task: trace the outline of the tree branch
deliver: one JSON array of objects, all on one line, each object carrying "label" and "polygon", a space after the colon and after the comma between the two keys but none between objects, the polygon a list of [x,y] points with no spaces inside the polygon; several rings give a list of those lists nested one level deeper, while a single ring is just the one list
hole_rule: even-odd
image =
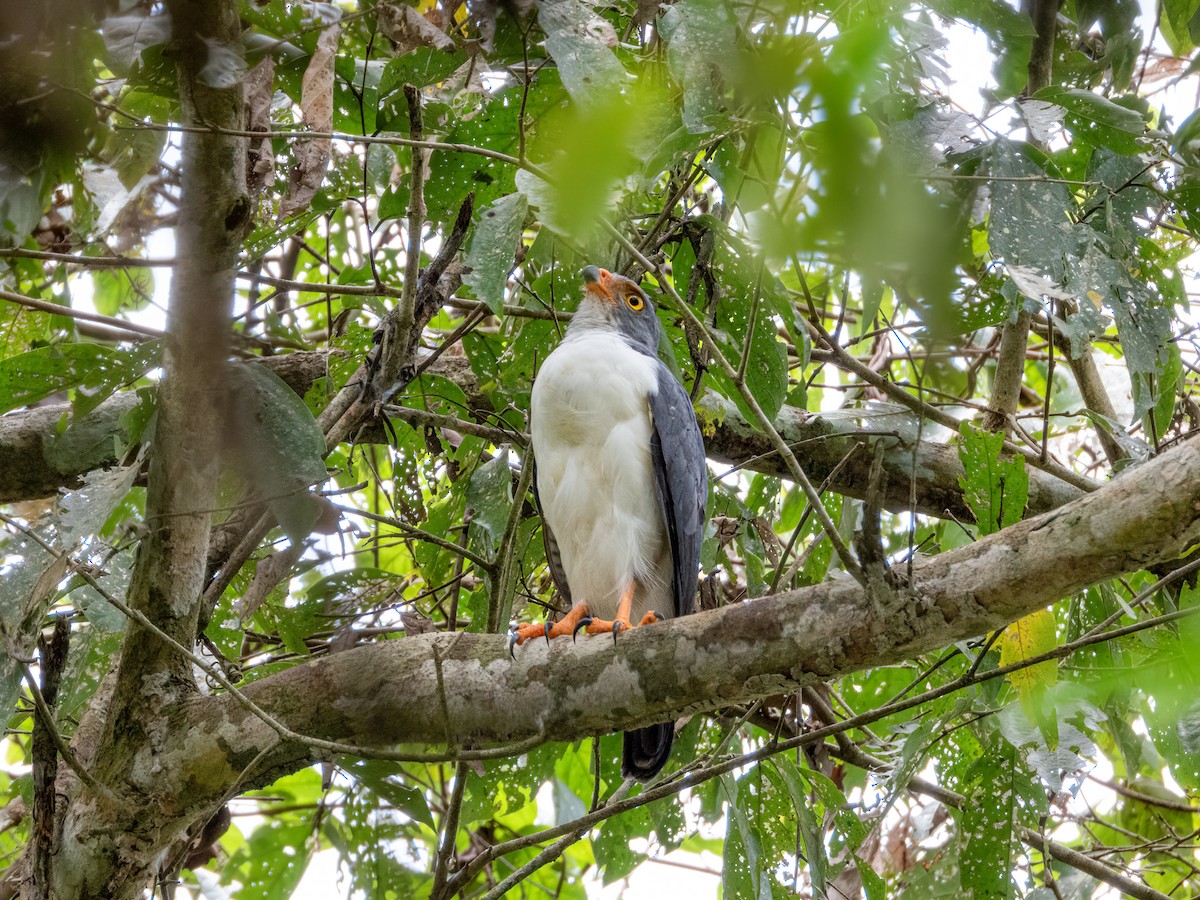
[{"label": "tree branch", "polygon": [[[894,418],[880,405],[855,417],[815,414],[785,406],[775,419],[775,428],[814,480],[825,480],[856,442],[881,440],[885,443],[886,508],[896,512],[910,509],[910,481],[915,477],[915,511],[931,516],[971,520],[972,513],[963,498],[959,480],[964,473],[956,450],[934,442],[904,440],[905,412]],[[140,401],[136,395],[119,393],[85,416],[72,418],[70,403],[40,407],[0,418],[0,503],[51,496],[90,470],[115,464],[114,444],[127,442],[121,421]],[[791,474],[767,437],[743,418],[734,403],[710,391],[698,402],[707,422],[706,451],[711,460],[787,479]],[[303,397],[315,379],[326,374],[328,354],[316,350],[264,358],[254,364],[267,365]],[[1031,467],[1028,511],[1037,513],[1053,509],[1079,496],[1079,488]],[[496,442],[519,441],[522,436],[424,411],[389,407],[395,417],[419,426],[447,427],[487,438]],[[829,485],[832,491],[861,499],[865,496],[869,458],[854,456]],[[429,370],[460,385],[470,398],[478,394],[471,371],[459,359],[441,357]],[[386,442],[390,439],[381,426],[368,425],[355,436],[359,442]],[[65,416],[71,423],[65,432],[58,426]]]},{"label": "tree branch", "polygon": [[[177,823],[132,812],[124,821],[130,844],[147,853],[222,800],[228,785],[262,753],[261,766],[245,775],[244,787],[262,785],[328,754],[311,746],[315,741],[380,747],[576,739],[780,693],[865,668],[883,666],[990,631],[1089,584],[1175,556],[1200,538],[1200,443],[1188,442],[1060,509],[1020,523],[917,565],[900,601],[881,609],[854,580],[844,578],[770,598],[705,612],[630,632],[619,641],[531,642],[511,661],[502,636],[462,633],[418,636],[359,648],[317,659],[245,686],[241,698],[226,694],[189,700],[171,713],[178,752],[160,759],[158,768],[132,768],[127,776],[135,795],[174,798]],[[243,701],[248,700],[302,739],[284,737]],[[80,843],[111,840],[103,831],[71,836]],[[68,847],[67,858],[103,858],[103,854]],[[439,692],[439,683],[455,684],[454,692]]]},{"label": "tree branch", "polygon": [[[503,639],[469,634],[425,636],[347,651],[254,683],[245,692],[269,710],[280,704],[302,716],[291,728],[318,736],[347,724],[345,717],[370,710],[371,741],[440,743],[449,737],[510,741],[543,731],[548,739],[562,740],[659,721],[680,712],[740,701],[866,668],[886,665],[996,628],[1087,585],[1176,556],[1200,535],[1200,445],[1192,442],[1142,466],[1098,492],[915,566],[911,595],[881,619],[858,584],[841,579],[760,601],[696,614],[665,625],[634,631],[613,650],[611,642],[531,643],[509,664]],[[459,687],[445,712],[435,696],[432,645],[438,645],[444,679]],[[590,701],[581,705],[574,691],[587,688]],[[289,698],[304,698],[299,709]]]}]

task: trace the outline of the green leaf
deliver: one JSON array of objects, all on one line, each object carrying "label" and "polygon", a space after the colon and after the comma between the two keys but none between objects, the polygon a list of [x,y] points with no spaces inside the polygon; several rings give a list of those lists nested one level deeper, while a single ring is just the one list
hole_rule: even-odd
[{"label": "green leaf", "polygon": [[760,900],[771,900],[770,876],[764,869],[763,847],[754,820],[740,802],[739,782],[730,774],[720,776],[721,795],[726,804],[727,828],[722,876],[722,889],[724,897]]},{"label": "green leaf", "polygon": [[547,173],[548,181],[524,170],[516,174],[515,183],[541,211],[543,224],[579,244],[586,254],[605,252],[599,242],[599,216],[610,213],[620,194],[619,190],[640,167],[642,156],[653,152],[653,136],[663,129],[663,120],[670,114],[665,95],[653,85],[638,82],[622,93],[614,93],[585,107],[573,105],[546,116],[539,126],[538,135],[530,151]]},{"label": "green leaf", "polygon": [[98,269],[92,273],[94,285],[93,301],[97,311],[105,315],[115,316],[124,311],[141,309],[148,305],[154,292],[154,281],[153,270],[147,267],[132,266],[126,269]]},{"label": "green leaf", "polygon": [[108,674],[123,637],[123,631],[103,631],[98,627],[73,628],[68,654],[68,660],[62,676],[57,708],[60,725],[67,729],[68,723],[79,721],[101,682]]},{"label": "green leaf", "polygon": [[[1123,260],[1115,259],[1094,231],[1089,229],[1081,235],[1090,242],[1081,258],[1073,258],[1068,288],[1079,297],[1080,314],[1088,310],[1087,302],[1091,301],[1093,311],[1102,305],[1111,311],[1120,336],[1126,364],[1132,376],[1160,376],[1167,361],[1167,343],[1171,336],[1171,311],[1160,294],[1132,275]],[[1140,417],[1158,400],[1158,394],[1153,391],[1138,393],[1135,385],[1135,418]]]},{"label": "green leaf", "polygon": [[0,360],[0,413],[35,403],[58,392],[74,388],[82,389],[73,406],[77,415],[85,415],[120,387],[142,376],[159,361],[160,345],[156,340],[125,350],[87,343],[59,344],[40,348]]},{"label": "green leaf", "polygon": [[400,764],[379,760],[358,760],[348,766],[347,771],[365,785],[380,798],[404,814],[436,831],[436,827],[428,803],[422,791],[414,787],[399,783],[396,779],[403,777],[403,769]]},{"label": "green leaf", "polygon": [[380,100],[386,102],[393,94],[397,95],[397,109],[403,108],[404,116],[403,129],[398,124],[394,130],[407,130],[407,103],[403,97],[402,86],[407,83],[419,87],[423,87],[443,81],[469,58],[464,52],[449,52],[428,47],[417,47],[402,55],[396,56],[386,62],[379,85]]},{"label": "green leaf", "polygon": [[603,870],[603,883],[607,885],[626,876],[645,859],[645,854],[632,850],[631,841],[648,838],[650,831],[649,819],[645,807],[640,807],[620,816],[612,817],[603,823],[592,842],[596,860]]},{"label": "green leaf", "polygon": [[393,219],[405,218],[408,214],[408,207],[412,189],[407,181],[399,184],[389,186],[380,197],[377,209],[378,220],[382,222]]},{"label": "green leaf", "polygon": [[[12,715],[22,674],[20,662],[33,656],[46,614],[62,580],[66,576],[68,555],[98,533],[129,491],[139,466],[88,473],[82,486],[60,498],[60,514],[45,517],[33,524],[40,541],[22,533],[12,534],[0,543],[0,551],[10,562],[0,583],[0,629],[5,633],[6,649],[0,656],[0,720],[5,722]],[[43,544],[56,549],[57,553],[49,552]]]},{"label": "green leaf", "polygon": [[1079,255],[1077,244],[1070,231],[1070,213],[1076,205],[1065,185],[1036,180],[1046,174],[1019,146],[1006,140],[997,140],[991,147],[988,160],[990,174],[1000,179],[991,186],[992,200],[988,234],[990,253],[1010,265],[1030,266],[1037,269],[1054,284],[1061,283],[1064,275],[1064,259]]},{"label": "green leaf", "polygon": [[63,547],[71,548],[100,533],[109,517],[129,492],[137,478],[141,467],[137,465],[88,472],[79,488],[63,494],[58,503],[57,527]]},{"label": "green leaf", "polygon": [[1141,113],[1118,104],[1089,90],[1064,88],[1059,86],[1050,86],[1037,91],[1034,98],[1057,104],[1066,110],[1065,123],[1073,135],[1095,146],[1103,146],[1123,155],[1135,155],[1144,149],[1142,138],[1146,130],[1146,119]]},{"label": "green leaf", "polygon": [[242,245],[242,254],[245,259],[257,259],[296,234],[303,234],[310,224],[320,216],[320,211],[310,208],[300,211],[294,216],[279,221],[273,217],[263,217]]},{"label": "green leaf", "polygon": [[546,36],[546,48],[554,60],[565,88],[575,102],[585,107],[598,97],[607,98],[618,91],[627,77],[624,68],[614,55],[612,47],[617,43],[617,35],[609,23],[597,15],[592,4],[575,0],[543,0],[538,9],[538,20]]},{"label": "green leaf", "polygon": [[987,432],[964,422],[960,429],[962,440],[958,452],[966,474],[958,478],[966,500],[975,516],[981,536],[997,531],[1020,520],[1028,500],[1028,477],[1024,467],[1024,458],[1018,455],[1005,459],[1001,458],[1004,438],[1001,432]]},{"label": "green leaf", "polygon": [[466,785],[461,816],[464,823],[479,822],[510,815],[530,807],[542,785],[554,775],[555,764],[563,751],[563,744],[546,743],[519,759],[513,758],[484,762],[481,773],[472,770]]},{"label": "green leaf", "polygon": [[[1055,748],[1058,744],[1058,727],[1052,704],[1046,703],[1046,691],[1057,682],[1058,669],[1055,661],[1048,660],[1010,673],[1005,677],[1016,691],[1026,715],[1039,726],[1048,747]],[[1057,646],[1057,631],[1055,615],[1043,608],[1021,618],[1007,626],[995,644],[1000,656],[999,665],[1003,667],[1042,655]]]},{"label": "green leaf", "polygon": [[311,486],[324,481],[328,475],[324,462],[325,440],[309,409],[294,391],[265,365],[246,364],[229,368],[232,399],[230,442],[241,473],[259,492],[289,538],[297,543],[308,536],[320,516],[319,502],[307,491]]},{"label": "green leaf", "polygon": [[223,880],[237,880],[242,886],[237,896],[245,900],[286,900],[291,897],[308,864],[311,821],[273,817],[254,828],[245,845],[229,860],[222,872]]},{"label": "green leaf", "polygon": [[1177,387],[1183,375],[1183,368],[1181,354],[1177,344],[1172,342],[1166,345],[1166,360],[1161,373],[1153,379],[1155,401],[1151,414],[1155,430],[1154,437],[1161,439],[1167,432],[1173,421],[1176,403]]},{"label": "green leaf", "polygon": [[805,781],[812,789],[820,803],[824,808],[824,812],[832,817],[835,825],[850,849],[857,850],[867,836],[867,828],[849,805],[844,791],[822,773],[807,768],[800,773]]},{"label": "green leaf", "polygon": [[6,165],[0,165],[0,234],[5,245],[20,244],[37,224],[42,214],[42,206],[38,188]]},{"label": "green leaf", "polygon": [[826,891],[829,865],[825,845],[825,835],[809,800],[802,773],[791,759],[781,754],[773,758],[771,762],[784,782],[792,802],[807,865],[815,896],[823,896]]},{"label": "green leaf", "polygon": [[489,461],[477,467],[471,476],[467,491],[467,505],[472,514],[470,529],[474,543],[481,543],[490,550],[498,543],[502,536],[512,507],[512,475],[508,450],[504,449]]},{"label": "green leaf", "polygon": [[471,245],[466,255],[466,264],[470,270],[463,279],[488,306],[494,315],[502,315],[507,278],[514,265],[527,210],[527,202],[524,194],[518,192],[498,200],[479,217]]},{"label": "green leaf", "polygon": [[562,825],[583,817],[587,812],[587,807],[575,792],[560,778],[555,777],[552,788],[554,807],[554,821],[556,825]]},{"label": "green leaf", "polygon": [[722,118],[724,92],[737,61],[735,19],[725,0],[683,0],[667,8],[659,23],[659,32],[668,45],[668,60],[673,75],[683,86],[683,123],[691,132],[707,132],[713,130]]},{"label": "green leaf", "polygon": [[[756,259],[749,247],[723,223],[709,216],[699,217],[700,222],[715,231],[718,242],[709,271],[718,288],[715,327],[717,340],[731,365],[738,368],[746,348],[747,331],[752,328],[744,370],[746,386],[767,417],[773,420],[785,402],[788,385],[787,354],[766,311],[779,308],[787,294],[777,280],[766,272],[764,263]],[[735,402],[747,421],[755,422],[755,416],[740,391],[719,366],[714,365],[709,373],[724,395]],[[757,307],[757,315],[751,320],[751,313]]]},{"label": "green leaf", "polygon": [[1014,818],[1017,794],[1014,776],[1015,750],[1005,742],[997,742],[990,753],[978,761],[968,772],[969,788],[961,811],[959,843],[962,887],[967,894],[979,900],[1006,900],[1013,896],[1012,873],[1016,845]]},{"label": "green leaf", "polygon": [[98,631],[116,633],[124,631],[128,620],[125,614],[107,601],[106,596],[122,599],[127,596],[132,577],[135,555],[132,550],[127,550],[110,559],[106,564],[104,570],[95,580],[104,593],[86,582],[71,594],[73,600],[83,612],[88,622]]},{"label": "green leaf", "polygon": [[[456,123],[445,137],[446,141],[486,148],[515,156],[520,146],[519,118],[524,107],[526,133],[534,134],[548,110],[557,107],[565,95],[556,72],[550,69],[539,71],[537,89],[524,96],[520,87],[502,89],[492,94],[475,115],[458,117]],[[515,191],[514,169],[511,164],[472,153],[442,152],[432,154],[425,195],[430,221],[443,223],[453,221],[467,192],[474,192],[476,208],[482,208]]]},{"label": "green leaf", "polygon": [[1174,55],[1181,58],[1186,57],[1196,46],[1191,30],[1191,23],[1200,12],[1200,0],[1163,0],[1161,7],[1160,31]]}]

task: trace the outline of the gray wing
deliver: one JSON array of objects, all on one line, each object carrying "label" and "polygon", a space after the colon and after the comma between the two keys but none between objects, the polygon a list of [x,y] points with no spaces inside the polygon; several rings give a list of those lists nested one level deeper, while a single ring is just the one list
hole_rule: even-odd
[{"label": "gray wing", "polygon": [[659,361],[657,391],[649,398],[652,421],[651,454],[656,488],[672,551],[674,616],[682,616],[693,612],[698,580],[698,570],[705,518],[707,483],[704,444],[688,394],[666,366]]}]

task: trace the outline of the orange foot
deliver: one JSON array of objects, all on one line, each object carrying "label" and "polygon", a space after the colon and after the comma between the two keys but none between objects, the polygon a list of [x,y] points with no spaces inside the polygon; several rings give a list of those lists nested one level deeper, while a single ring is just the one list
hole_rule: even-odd
[{"label": "orange foot", "polygon": [[543,637],[549,642],[550,638],[568,635],[574,635],[578,629],[580,620],[589,621],[587,604],[583,602],[576,605],[561,619],[551,625],[549,629],[542,623],[535,624],[527,623],[519,625],[510,637],[510,655],[514,655],[514,647],[532,638]]},{"label": "orange foot", "polygon": [[511,635],[509,643],[510,655],[515,656],[514,647],[530,639],[544,636],[548,643],[551,638],[570,635],[574,638],[581,629],[592,635],[611,633],[615,642],[617,634],[622,630],[654,623],[660,621],[660,617],[653,611],[647,612],[635,627],[629,618],[637,582],[632,580],[621,595],[615,620],[592,619],[587,602],[579,602],[562,618],[547,629],[544,623],[527,623],[519,625]]},{"label": "orange foot", "polygon": [[631,581],[621,595],[615,619],[611,621],[606,620],[594,619],[587,615],[581,617],[575,627],[576,631],[584,628],[588,634],[595,634],[612,633],[615,642],[618,633],[622,630],[641,626],[661,620],[654,611],[647,612],[639,622],[637,626],[632,625],[629,617],[635,592],[637,585],[636,581]]}]

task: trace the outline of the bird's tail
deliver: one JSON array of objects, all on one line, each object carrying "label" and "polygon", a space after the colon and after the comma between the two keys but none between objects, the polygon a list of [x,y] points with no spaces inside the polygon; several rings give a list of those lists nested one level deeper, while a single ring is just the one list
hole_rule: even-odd
[{"label": "bird's tail", "polygon": [[622,768],[622,775],[644,782],[654,777],[663,767],[669,758],[674,734],[674,722],[666,722],[624,733]]}]

